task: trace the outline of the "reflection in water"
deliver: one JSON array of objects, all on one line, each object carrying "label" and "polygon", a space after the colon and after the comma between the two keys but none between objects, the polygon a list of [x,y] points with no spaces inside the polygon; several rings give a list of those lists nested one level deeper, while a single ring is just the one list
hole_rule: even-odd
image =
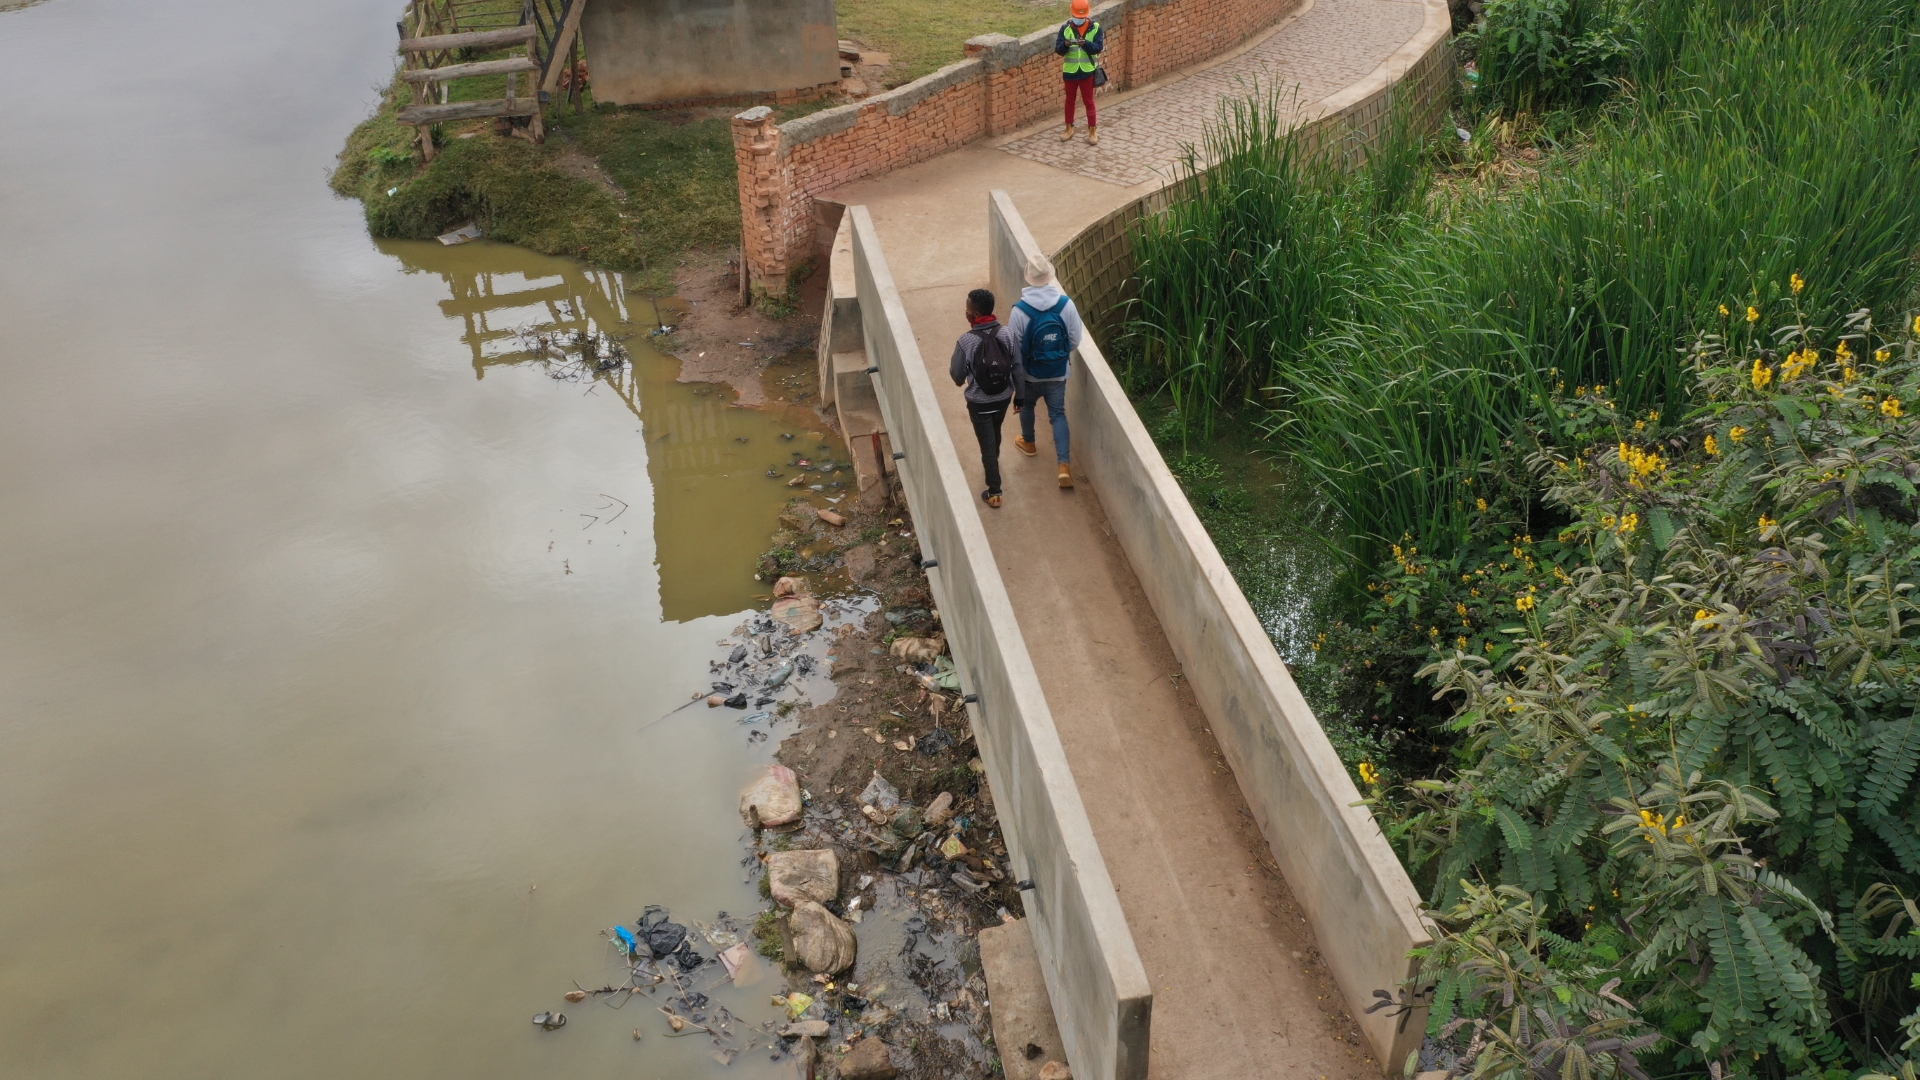
[{"label": "reflection in water", "polygon": [[[731,710],[684,709],[755,587],[746,562],[769,530],[780,484],[750,473],[706,503],[673,511],[674,485],[715,465],[651,461],[650,431],[693,433],[680,414],[712,416],[705,454],[743,447],[762,472],[778,418],[728,409],[711,388],[673,385],[674,361],[644,349],[650,306],[567,264],[496,247],[375,249],[358,205],[333,198],[322,176],[392,70],[393,0],[128,2],[64,0],[0,14],[9,60],[8,150],[0,156],[0,808],[0,1077],[37,1080],[628,1077],[638,1080],[775,1080],[783,1066],[758,1053],[720,1067],[704,1039],[669,1038],[660,1014],[563,1002],[575,979],[595,987],[612,978],[605,929],[659,903],[685,919],[750,915],[760,902],[743,870],[738,795],[772,753]],[[631,340],[635,372],[557,383],[488,332],[581,316]],[[567,295],[474,314],[483,381],[463,316],[438,304],[561,285]],[[713,991],[750,1024],[781,1016],[761,990]],[[557,1007],[572,1021],[549,1033],[528,1018]],[[108,375],[80,384],[59,357]],[[718,593],[672,591],[712,575]]]},{"label": "reflection in water", "polygon": [[[783,485],[793,451],[821,455],[824,433],[811,411],[791,406],[749,410],[731,404],[732,393],[721,386],[677,383],[678,361],[651,346],[660,323],[652,300],[627,296],[621,276],[511,246],[480,242],[447,248],[434,242],[388,241],[378,245],[410,271],[438,274],[452,294],[438,305],[449,321],[458,320],[478,379],[497,365],[537,365],[557,380],[587,382],[586,395],[618,399],[641,424],[654,500],[655,537],[662,612],[669,621],[682,621],[745,609],[768,587],[752,578],[753,563],[777,525],[778,507],[794,492]],[[632,363],[598,371],[528,349],[524,334],[531,331],[605,333],[626,345]]]}]

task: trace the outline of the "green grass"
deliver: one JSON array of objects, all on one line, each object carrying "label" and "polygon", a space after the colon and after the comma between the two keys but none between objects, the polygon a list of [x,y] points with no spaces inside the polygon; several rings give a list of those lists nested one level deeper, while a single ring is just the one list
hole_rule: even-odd
[{"label": "green grass", "polygon": [[1062,22],[1068,17],[1070,4],[1061,2],[1028,2],[1024,0],[973,0],[965,5],[936,0],[837,0],[835,7],[840,37],[858,40],[871,49],[887,53],[893,65],[888,77],[888,87],[900,85],[964,58],[964,42],[974,36],[994,32],[1020,37],[1041,27]]},{"label": "green grass", "polygon": [[1264,405],[1271,435],[1343,514],[1350,566],[1362,574],[1402,535],[1437,553],[1459,546],[1478,511],[1465,480],[1511,470],[1536,432],[1527,427],[1554,386],[1604,384],[1628,411],[1679,408],[1691,389],[1677,349],[1696,331],[1717,328],[1719,303],[1741,310],[1752,296],[1779,296],[1795,271],[1812,282],[1805,302],[1816,308],[1835,295],[1890,309],[1910,298],[1920,229],[1920,50],[1920,2],[1863,0],[1812,5],[1715,0],[1652,0],[1641,7],[1644,49],[1636,92],[1593,119],[1592,147],[1563,169],[1516,190],[1411,200],[1424,186],[1417,161],[1394,149],[1385,175],[1329,176],[1274,140],[1256,105],[1230,117],[1217,136],[1229,164],[1137,239],[1142,299],[1129,372],[1137,388],[1171,394],[1202,433],[1214,412]]},{"label": "green grass", "polygon": [[[470,220],[479,222],[491,238],[625,272],[647,274],[650,288],[670,287],[672,268],[689,252],[725,248],[738,243],[740,218],[730,131],[725,117],[690,118],[685,114],[589,107],[583,114],[555,109],[546,146],[492,134],[489,123],[465,125],[471,136],[450,125],[433,163],[420,169],[413,130],[393,121],[394,110],[411,99],[411,89],[396,79],[376,113],[351,133],[330,183],[337,192],[363,201],[370,231],[378,237],[429,238]],[[556,161],[569,142],[597,161],[622,194],[561,171]],[[454,85],[453,100],[470,100],[500,93],[502,87],[468,86],[490,81],[476,78]]]},{"label": "green grass", "polygon": [[[493,238],[549,254],[579,258],[597,267],[641,275],[640,288],[669,290],[675,268],[691,253],[728,249],[740,242],[740,209],[728,110],[648,111],[593,106],[589,84],[584,113],[555,107],[547,118],[550,136],[545,146],[492,134],[491,121],[442,126],[436,159],[422,167],[413,129],[394,122],[395,110],[413,101],[413,89],[395,77],[375,114],[351,132],[329,183],[338,194],[363,201],[370,232],[377,237],[426,239],[474,220]],[[1021,34],[1064,18],[1067,4],[993,0],[960,8],[921,0],[851,0],[838,6],[842,33],[892,55],[894,83],[904,82],[962,57],[965,38],[990,31]],[[459,79],[447,86],[450,102],[504,97],[505,75]],[[561,170],[557,160],[569,145],[592,158],[621,191],[615,192]],[[825,101],[779,108],[782,121],[832,105]],[[456,56],[461,62],[506,57],[509,52]],[[499,11],[519,10],[514,0],[498,0]],[[523,76],[519,92],[532,93]]]}]

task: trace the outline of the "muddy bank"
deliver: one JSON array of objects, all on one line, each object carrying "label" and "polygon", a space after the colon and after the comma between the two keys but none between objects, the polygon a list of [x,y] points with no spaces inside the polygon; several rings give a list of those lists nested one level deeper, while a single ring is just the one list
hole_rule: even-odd
[{"label": "muddy bank", "polygon": [[[822,1080],[884,1075],[868,1068],[881,1060],[909,1080],[999,1076],[975,934],[1021,911],[992,804],[919,556],[916,533],[898,489],[876,485],[857,498],[842,500],[838,523],[796,499],[775,542],[831,552],[837,568],[816,577],[867,605],[832,631],[826,657],[833,694],[788,715],[795,725],[776,754],[804,794],[797,820],[758,831],[752,847],[770,904],[756,923],[763,953],[784,967],[788,990],[814,999],[801,1013],[814,1046],[795,1049]],[[807,939],[819,917],[790,883],[794,864],[813,865],[812,878],[830,878],[811,898],[857,937],[857,957],[847,970],[819,970]],[[861,1050],[863,1039],[885,1046]]]},{"label": "muddy bank", "polygon": [[788,314],[770,314],[766,305],[741,304],[737,261],[724,253],[695,258],[675,274],[675,296],[659,301],[661,315],[674,330],[658,339],[682,362],[681,382],[722,382],[738,392],[738,405],[755,406],[781,403],[815,405],[818,401],[815,350],[824,295],[824,274],[815,273],[801,283],[796,307]]}]

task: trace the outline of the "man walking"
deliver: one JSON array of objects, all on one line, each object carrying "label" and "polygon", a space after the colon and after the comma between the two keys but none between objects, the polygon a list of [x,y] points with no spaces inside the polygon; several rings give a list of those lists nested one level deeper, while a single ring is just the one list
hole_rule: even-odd
[{"label": "man walking", "polygon": [[1002,426],[1014,397],[1020,341],[1008,327],[999,323],[994,315],[995,297],[987,289],[975,289],[968,294],[965,314],[971,328],[959,337],[950,361],[950,375],[956,385],[964,385],[964,398],[980,447],[986,486],[981,498],[992,508],[1002,506],[1001,478],[998,461]]},{"label": "man walking", "polygon": [[1027,456],[1036,456],[1035,415],[1038,400],[1044,398],[1047,405],[1057,458],[1059,487],[1073,488],[1070,466],[1070,440],[1065,408],[1065,388],[1071,356],[1084,339],[1084,325],[1072,300],[1059,288],[1051,262],[1038,254],[1029,259],[1024,274],[1027,286],[1009,316],[1007,328],[1020,344],[1020,408],[1021,436],[1016,438],[1015,447]]},{"label": "man walking", "polygon": [[1073,138],[1077,97],[1084,102],[1087,120],[1089,145],[1098,145],[1097,116],[1094,101],[1097,65],[1094,58],[1104,50],[1104,33],[1100,22],[1090,20],[1090,0],[1073,0],[1071,19],[1061,26],[1056,38],[1055,53],[1063,57],[1063,79],[1065,91],[1065,128],[1060,138],[1066,142]]}]

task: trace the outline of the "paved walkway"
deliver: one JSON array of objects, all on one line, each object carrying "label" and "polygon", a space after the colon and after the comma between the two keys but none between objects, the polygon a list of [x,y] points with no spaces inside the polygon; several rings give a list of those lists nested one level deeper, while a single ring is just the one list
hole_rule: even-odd
[{"label": "paved walkway", "polygon": [[[1018,419],[1010,419],[1002,462],[1007,505],[981,515],[1135,942],[1154,987],[1149,1075],[1169,1080],[1357,1080],[1381,1076],[1316,954],[1314,936],[1281,880],[1199,708],[1181,681],[1164,634],[1086,479],[1072,492],[1056,487],[1052,441],[1042,409],[1038,459],[1023,458],[1010,444]],[[997,142],[982,141],[929,162],[833,193],[836,202],[869,207],[934,385],[948,389],[947,366],[968,290],[985,284],[987,192],[1006,188],[1040,245],[1049,252],[1111,209],[1157,185],[1156,170],[1178,160],[1181,132],[1193,132],[1253,61],[1313,102],[1369,74],[1420,29],[1425,6],[1415,0],[1315,0],[1312,6],[1238,57],[1114,99],[1100,147],[1064,150],[1051,123]],[[943,415],[975,489],[985,485],[960,393],[942,392]]]},{"label": "paved walkway", "polygon": [[1083,134],[1070,143],[1060,140],[1058,123],[1000,146],[1007,153],[1125,187],[1172,176],[1187,147],[1198,145],[1221,100],[1261,90],[1277,90],[1284,100],[1307,106],[1364,78],[1423,26],[1424,6],[1419,0],[1315,0],[1313,6],[1240,54],[1169,83],[1164,81],[1109,106],[1100,102],[1100,146],[1088,146],[1084,139],[1084,115],[1080,120]]}]

